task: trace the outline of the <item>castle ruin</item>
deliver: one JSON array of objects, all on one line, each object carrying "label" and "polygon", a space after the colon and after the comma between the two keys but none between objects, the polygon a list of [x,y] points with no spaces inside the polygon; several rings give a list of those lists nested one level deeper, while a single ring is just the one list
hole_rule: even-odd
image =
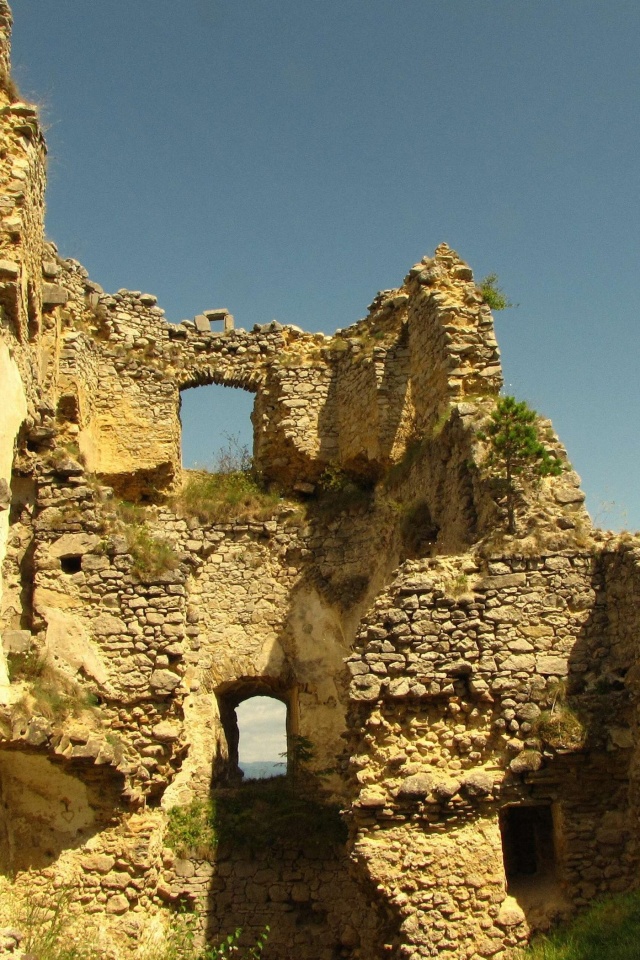
[{"label": "castle ruin", "polygon": [[[584,494],[549,421],[539,421],[539,434],[566,469],[520,491],[517,533],[510,536],[483,432],[503,382],[492,317],[469,268],[445,243],[413,266],[398,288],[377,293],[364,319],[331,337],[272,322],[245,332],[226,310],[205,310],[191,321],[169,323],[152,295],[124,289],[109,295],[43,237],[46,148],[36,108],[19,100],[9,77],[11,10],[0,0],[0,493],[0,929],[11,926],[15,903],[71,889],[70,913],[110,960],[133,960],[166,935],[178,904],[190,905],[197,936],[216,943],[239,926],[248,944],[269,924],[266,960],[507,959],[535,931],[607,894],[632,889],[638,882],[640,539],[595,531],[583,506]],[[252,846],[227,838],[208,849],[179,850],[166,841],[170,812],[215,799],[220,810],[233,810],[238,788],[236,707],[262,693],[286,704],[288,733],[315,747],[305,777],[316,783],[317,803],[304,831]],[[272,497],[267,511],[213,519],[183,504],[180,392],[214,382],[253,393],[254,468]],[[0,936],[0,956],[21,956],[19,943]],[[341,820],[322,817],[339,805]]]}]

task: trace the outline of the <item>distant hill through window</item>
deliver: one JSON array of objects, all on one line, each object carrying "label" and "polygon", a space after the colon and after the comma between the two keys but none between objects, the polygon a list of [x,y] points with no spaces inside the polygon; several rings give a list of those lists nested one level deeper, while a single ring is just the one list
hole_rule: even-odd
[{"label": "distant hill through window", "polygon": [[286,752],[287,748],[286,731],[287,708],[285,704],[271,697],[256,696],[243,701],[236,709],[239,733],[239,767],[243,771],[245,779],[259,779],[285,774],[287,769],[286,762]]}]

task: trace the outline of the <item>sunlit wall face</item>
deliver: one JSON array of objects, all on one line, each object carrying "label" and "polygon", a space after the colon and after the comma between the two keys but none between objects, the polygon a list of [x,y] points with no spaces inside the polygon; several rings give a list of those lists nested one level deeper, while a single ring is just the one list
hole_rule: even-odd
[{"label": "sunlit wall face", "polygon": [[239,733],[239,766],[247,779],[254,779],[282,774],[286,773],[286,763],[287,741],[286,734],[287,708],[284,703],[271,697],[256,696],[248,699],[239,704],[236,711]]}]

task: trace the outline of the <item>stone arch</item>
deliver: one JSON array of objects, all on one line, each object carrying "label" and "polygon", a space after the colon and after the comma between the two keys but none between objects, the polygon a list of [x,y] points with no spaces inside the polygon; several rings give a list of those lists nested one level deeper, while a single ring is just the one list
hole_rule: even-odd
[{"label": "stone arch", "polygon": [[287,743],[298,733],[299,724],[296,687],[278,678],[266,676],[253,676],[240,678],[221,684],[216,691],[220,720],[227,743],[228,759],[223,769],[214,772],[214,781],[239,780],[241,776],[239,765],[239,731],[236,710],[241,703],[255,697],[269,697],[286,704],[286,727]]}]

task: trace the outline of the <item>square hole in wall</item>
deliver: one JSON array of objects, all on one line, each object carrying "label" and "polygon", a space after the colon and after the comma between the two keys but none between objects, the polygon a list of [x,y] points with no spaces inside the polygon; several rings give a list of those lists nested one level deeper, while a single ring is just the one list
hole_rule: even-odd
[{"label": "square hole in wall", "polygon": [[81,555],[72,555],[70,556],[62,557],[60,561],[62,571],[66,574],[74,574],[80,572],[82,568],[82,559]]}]

